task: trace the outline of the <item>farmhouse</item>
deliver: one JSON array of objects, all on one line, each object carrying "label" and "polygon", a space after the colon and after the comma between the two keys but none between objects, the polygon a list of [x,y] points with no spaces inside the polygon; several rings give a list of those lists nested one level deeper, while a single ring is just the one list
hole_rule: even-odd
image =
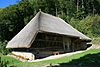
[{"label": "farmhouse", "polygon": [[87,47],[87,42],[90,42],[91,40],[91,39],[80,32],[74,28],[66,22],[60,18],[58,17],[53,16],[46,13],[39,11],[36,15],[23,29],[10,41],[9,42],[6,47],[7,48],[14,48],[14,51],[21,52],[29,52],[35,55],[35,58],[40,58],[48,56],[55,54],[60,54],[64,53],[69,52],[80,50],[86,49]]}]

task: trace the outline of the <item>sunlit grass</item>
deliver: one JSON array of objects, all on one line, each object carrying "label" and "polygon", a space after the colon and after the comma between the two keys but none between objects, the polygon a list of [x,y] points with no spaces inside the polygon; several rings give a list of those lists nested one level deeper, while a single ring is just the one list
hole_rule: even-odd
[{"label": "sunlit grass", "polygon": [[67,57],[65,57],[57,59],[49,60],[37,62],[30,62],[32,63],[28,62],[20,62],[20,61],[15,59],[11,57],[1,55],[2,59],[2,60],[7,61],[10,63],[7,65],[11,66],[9,65],[14,65],[18,67],[42,67],[46,65],[55,64],[64,63],[68,63],[72,61],[72,60],[79,59],[84,56],[89,54],[93,54],[100,53],[100,50],[95,49],[91,49],[91,50],[86,51],[82,53],[80,53]]}]

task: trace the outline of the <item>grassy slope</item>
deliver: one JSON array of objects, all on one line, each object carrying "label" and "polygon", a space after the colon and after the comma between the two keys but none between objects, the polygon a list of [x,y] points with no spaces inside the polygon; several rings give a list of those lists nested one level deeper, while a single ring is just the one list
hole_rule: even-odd
[{"label": "grassy slope", "polygon": [[91,41],[92,45],[89,49],[100,49],[100,38],[94,38],[92,42]]},{"label": "grassy slope", "polygon": [[[57,59],[44,61],[32,63],[24,62],[23,63],[13,58],[5,56],[1,56],[2,58],[2,60],[10,61],[9,62],[8,66],[9,65],[14,65],[18,67],[34,67],[32,66],[37,67],[44,67],[46,65],[54,64],[52,65],[57,64],[61,63],[60,64],[64,63],[68,63],[71,62],[76,59],[81,59],[79,58],[86,56],[84,55],[93,54],[100,53],[100,50],[94,49],[86,51],[85,52],[73,55],[74,56],[65,57]],[[80,63],[84,61],[79,61],[81,62],[77,62]],[[88,61],[88,60],[91,58],[87,59],[87,63]],[[99,56],[99,58],[100,58],[100,57]],[[73,63],[74,63],[74,62],[73,61]]]},{"label": "grassy slope", "polygon": [[18,63],[22,63],[20,61],[14,58],[4,55],[0,55],[2,61],[7,61],[8,63],[8,65],[12,65]]},{"label": "grassy slope", "polygon": [[100,38],[96,38],[91,42],[96,45],[100,45]]},{"label": "grassy slope", "polygon": [[0,8],[0,11],[4,9],[5,8]]}]

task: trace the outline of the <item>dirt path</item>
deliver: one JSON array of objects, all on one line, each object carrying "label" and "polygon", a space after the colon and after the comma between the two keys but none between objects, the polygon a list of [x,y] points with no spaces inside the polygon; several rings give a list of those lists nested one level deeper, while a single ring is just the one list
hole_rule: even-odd
[{"label": "dirt path", "polygon": [[48,60],[57,59],[62,57],[66,57],[71,56],[78,53],[82,53],[83,52],[87,50],[85,50],[83,51],[79,51],[67,53],[63,54],[55,55],[50,56],[45,58],[33,60],[25,60],[15,56],[9,55],[7,56],[10,56],[19,60],[22,62],[36,62]]},{"label": "dirt path", "polygon": [[40,59],[29,61],[27,62],[37,62],[46,60],[50,60],[59,58],[67,56],[65,57],[67,57],[75,54],[85,52],[83,51],[75,51],[77,52],[66,53],[64,54],[54,55],[41,59]]}]

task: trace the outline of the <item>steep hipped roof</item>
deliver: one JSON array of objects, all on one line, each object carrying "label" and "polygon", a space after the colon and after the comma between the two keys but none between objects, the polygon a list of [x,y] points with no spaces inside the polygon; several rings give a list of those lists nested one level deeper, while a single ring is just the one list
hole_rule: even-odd
[{"label": "steep hipped roof", "polygon": [[41,12],[38,12],[34,18],[19,32],[11,41],[10,40],[6,47],[7,48],[29,48],[34,40],[35,40],[36,35],[39,31],[43,31],[48,32],[60,34],[64,35],[71,36],[79,37],[80,39],[91,40],[91,39],[86,36],[74,28],[63,20],[57,17],[44,13],[40,11]]}]

